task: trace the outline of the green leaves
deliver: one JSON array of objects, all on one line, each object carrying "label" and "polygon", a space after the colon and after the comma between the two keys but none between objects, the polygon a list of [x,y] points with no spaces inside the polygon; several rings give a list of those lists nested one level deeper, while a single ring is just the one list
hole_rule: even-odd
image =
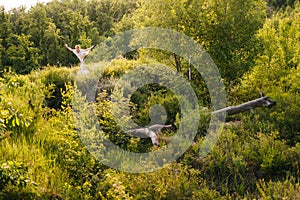
[{"label": "green leaves", "polygon": [[[159,0],[155,1],[143,0],[140,5],[131,15],[124,18],[121,22],[116,25],[116,29],[123,30],[127,27],[133,28],[150,27],[161,27],[171,29],[185,34],[191,37],[197,42],[201,44],[210,54],[220,71],[222,76],[228,84],[231,82],[238,82],[238,79],[253,66],[253,62],[259,53],[259,44],[255,36],[256,31],[262,26],[265,16],[265,3],[260,0],[243,1],[237,0],[224,1],[224,0],[213,1],[209,0],[201,1],[191,0],[193,1],[177,0]],[[159,56],[153,57],[159,60]],[[183,64],[185,68],[187,64]],[[166,59],[169,60],[168,55]]]},{"label": "green leaves", "polygon": [[[39,4],[27,12],[24,8],[16,9],[9,13],[0,8],[0,148],[0,198],[7,199],[25,198],[24,194],[30,195],[31,199],[118,199],[210,199],[231,198],[235,199],[254,198],[293,198],[299,196],[299,180],[292,177],[299,177],[300,144],[299,109],[300,76],[299,15],[300,4],[277,13],[270,19],[265,20],[265,3],[260,0],[243,1],[239,0],[154,0],[103,0],[77,1],[71,0],[59,1],[55,0],[47,4]],[[109,169],[91,155],[82,143],[82,139],[93,144],[92,148],[100,154],[104,151],[103,138],[108,135],[113,142],[128,151],[139,153],[158,150],[141,138],[133,138],[123,133],[118,126],[111,111],[112,105],[109,97],[117,79],[133,70],[133,78],[139,73],[135,66],[158,62],[175,64],[171,53],[150,49],[138,51],[140,60],[115,59],[100,77],[97,100],[97,118],[104,129],[96,133],[93,125],[90,130],[74,125],[74,98],[78,98],[77,105],[87,112],[89,107],[82,96],[78,96],[73,76],[77,69],[51,67],[41,71],[30,71],[44,65],[62,65],[77,63],[77,58],[67,53],[63,44],[67,43],[72,46],[78,43],[85,47],[100,42],[104,37],[111,36],[116,32],[146,26],[156,26],[168,28],[184,33],[203,45],[213,57],[227,82],[239,82],[238,78],[242,76],[241,84],[233,89],[234,97],[229,93],[229,98],[238,98],[240,103],[254,98],[261,90],[277,102],[277,106],[269,110],[261,108],[252,116],[245,114],[235,117],[241,121],[226,126],[218,143],[206,157],[199,158],[199,152],[210,118],[203,111],[198,129],[198,136],[189,150],[173,164],[153,173],[141,174],[129,174]],[[164,107],[167,112],[167,122],[178,124],[181,119],[177,100],[169,89],[155,84],[148,84],[136,90],[132,97],[132,104],[128,105],[132,116],[120,115],[121,125],[134,118],[141,124],[148,124],[151,116],[157,119],[164,116]],[[210,99],[205,84],[200,75],[192,71],[192,84],[202,104],[209,104]],[[120,108],[129,92],[120,90],[115,97],[121,100],[116,109]],[[3,73],[3,69],[9,66],[19,73],[31,73],[27,75],[19,75],[9,72]],[[179,58],[183,73],[187,71],[188,62]],[[89,114],[82,112],[83,120],[94,125]],[[177,134],[171,130],[162,133],[166,136]],[[191,115],[185,118],[187,125],[191,126]],[[161,137],[162,144],[169,143],[168,138]],[[78,129],[83,129],[83,135],[78,135]],[[163,74],[163,71],[156,70],[157,74]]]},{"label": "green leaves", "polygon": [[0,169],[0,189],[3,189],[6,185],[10,183],[17,186],[18,188],[25,187],[29,182],[30,184],[30,179],[28,178],[27,171],[28,170],[24,163],[21,162],[9,161],[6,163],[2,163]]},{"label": "green leaves", "polygon": [[276,13],[271,19],[267,19],[263,28],[259,30],[258,35],[263,45],[263,51],[256,61],[256,65],[251,72],[247,74],[242,78],[241,85],[235,88],[234,92],[242,102],[243,101],[250,99],[256,94],[261,91],[265,92],[269,96],[277,100],[277,106],[271,110],[260,114],[259,121],[264,121],[265,124],[272,124],[273,127],[280,132],[281,137],[287,140],[289,144],[293,145],[300,141],[299,136],[300,128],[298,120],[300,117],[299,111],[300,107],[299,91],[300,67],[299,53],[300,45],[299,41],[300,35],[299,27],[300,17],[299,12],[300,8],[300,4],[297,3],[294,10],[288,10]]},{"label": "green leaves", "polygon": [[9,42],[10,44],[8,49],[7,50],[7,56],[9,57],[9,61],[16,71],[17,72],[22,74],[27,73],[28,73],[33,69],[39,68],[38,67],[38,63],[39,57],[38,55],[39,49],[35,47],[33,47],[33,43],[30,41],[31,37],[32,36],[23,34],[19,35],[13,34],[14,35],[10,35]]},{"label": "green leaves", "polygon": [[83,48],[87,48],[94,44],[100,43],[103,38],[114,34],[113,25],[122,18],[125,14],[129,13],[136,7],[136,0],[127,1],[121,0],[105,0],[97,1],[52,1],[47,4],[39,3],[31,8],[27,11],[23,8],[14,8],[11,12],[7,12],[3,9],[0,10],[0,73],[2,74],[4,68],[10,67],[18,73],[25,74],[29,73],[33,69],[37,69],[43,66],[52,65],[73,65],[78,63],[78,58],[66,51],[64,44],[68,43],[72,48],[79,43]]}]

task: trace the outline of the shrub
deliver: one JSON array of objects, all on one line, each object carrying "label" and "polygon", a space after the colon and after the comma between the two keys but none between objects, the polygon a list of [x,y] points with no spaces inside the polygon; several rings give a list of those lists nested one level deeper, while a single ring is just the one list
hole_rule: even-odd
[{"label": "shrub", "polygon": [[196,170],[190,169],[179,164],[171,164],[160,170],[152,173],[136,174],[128,174],[111,170],[107,170],[103,173],[106,173],[104,181],[101,184],[101,189],[102,193],[106,198],[111,199],[181,199],[216,199],[220,198],[220,194],[216,191],[208,188],[204,179],[199,178],[199,174]]},{"label": "shrub", "polygon": [[0,189],[2,189],[8,184],[12,184],[17,186],[18,187],[25,187],[29,182],[30,184],[30,180],[27,174],[28,169],[26,165],[24,163],[20,162],[12,161],[7,161],[9,162],[3,163],[1,164],[0,171],[0,181],[1,179]]},{"label": "shrub", "polygon": [[292,177],[284,181],[270,181],[266,182],[262,179],[257,182],[257,188],[259,192],[259,196],[264,199],[287,199],[296,200],[300,198],[300,185],[295,178]]}]

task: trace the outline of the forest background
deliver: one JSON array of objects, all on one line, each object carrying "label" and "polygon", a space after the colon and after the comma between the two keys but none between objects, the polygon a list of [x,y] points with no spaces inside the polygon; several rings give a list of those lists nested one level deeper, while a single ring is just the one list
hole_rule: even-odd
[{"label": "forest background", "polygon": [[[28,9],[21,7],[7,10],[0,6],[0,199],[300,199],[300,187],[299,183],[300,157],[300,81],[300,3],[295,0],[243,0],[108,0],[54,0],[48,3],[39,3]],[[75,74],[79,70],[78,59],[64,47],[66,43],[73,47],[78,44],[85,48],[111,38],[116,34],[124,31],[144,27],[158,27],[170,29],[185,34],[201,45],[209,53],[219,70],[226,89],[228,106],[242,103],[259,97],[261,91],[278,102],[274,108],[257,108],[253,114],[247,112],[228,118],[217,144],[206,157],[200,159],[198,154],[206,131],[209,118],[201,117],[197,135],[193,144],[184,155],[174,163],[168,164],[162,169],[152,173],[132,174],[110,169],[91,155],[79,138],[73,119],[72,98],[76,90]],[[134,152],[148,152],[155,151],[157,147],[153,147],[150,140],[131,137],[119,129],[110,111],[111,101],[107,98],[114,88],[109,83],[117,80],[128,70],[132,70],[144,63],[164,63],[172,67],[188,79],[189,62],[173,53],[149,49],[143,49],[126,54],[120,59],[113,60],[99,79],[100,84],[96,99],[97,115],[104,132],[113,142],[126,150]],[[138,90],[131,100],[134,105],[132,115],[138,124],[146,126],[149,122],[149,111],[152,105],[161,104],[167,109],[167,123],[177,123],[179,114],[178,103],[172,93],[159,85],[150,84]],[[196,70],[192,68],[191,83],[199,100],[199,106],[210,109],[210,96],[204,81]],[[174,129],[164,131],[160,137],[163,146],[169,141],[165,138],[172,136]]]}]

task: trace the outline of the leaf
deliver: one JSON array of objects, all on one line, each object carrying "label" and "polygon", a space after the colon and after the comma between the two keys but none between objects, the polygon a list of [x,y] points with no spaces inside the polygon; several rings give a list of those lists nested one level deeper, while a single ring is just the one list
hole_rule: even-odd
[{"label": "leaf", "polygon": [[3,118],[7,118],[9,114],[9,111],[7,110],[1,110],[1,115]]},{"label": "leaf", "polygon": [[15,121],[17,126],[20,126],[20,122],[18,117],[15,117]]},{"label": "leaf", "polygon": [[25,127],[28,128],[30,125],[30,121],[27,119],[26,118],[24,125],[25,123]]}]

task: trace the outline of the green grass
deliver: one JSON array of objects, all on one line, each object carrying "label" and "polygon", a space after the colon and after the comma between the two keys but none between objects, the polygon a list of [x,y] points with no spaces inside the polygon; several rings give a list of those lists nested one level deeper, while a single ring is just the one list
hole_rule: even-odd
[{"label": "green grass", "polygon": [[[0,81],[0,182],[0,199],[177,199],[243,199],[279,199],[283,198],[294,199],[300,195],[299,176],[300,144],[291,145],[282,137],[278,129],[269,121],[263,121],[266,110],[258,108],[254,116],[243,114],[238,116],[241,122],[238,126],[227,126],[223,131],[217,144],[206,158],[198,158],[198,149],[201,144],[203,134],[199,133],[197,142],[175,163],[168,165],[163,169],[152,173],[138,174],[125,173],[108,168],[95,159],[87,150],[80,140],[73,121],[72,99],[75,89],[71,74],[75,70],[64,68],[50,68],[43,71],[26,75],[7,74]],[[101,123],[110,124],[105,128],[106,133],[124,147],[134,152],[145,151],[145,146],[149,145],[146,151],[155,151],[147,142],[116,134],[117,127],[111,125],[110,116],[100,118]],[[55,109],[45,101],[55,91],[60,91],[60,107]],[[122,74],[122,68],[113,65],[106,73],[105,79]],[[100,115],[107,114],[109,105],[102,100],[97,104]],[[130,61],[123,70],[133,67],[136,63]],[[155,96],[157,101],[165,100]],[[117,61],[117,65],[121,65],[121,61]],[[118,73],[111,73],[116,69]],[[200,132],[205,128],[199,128]]]}]

